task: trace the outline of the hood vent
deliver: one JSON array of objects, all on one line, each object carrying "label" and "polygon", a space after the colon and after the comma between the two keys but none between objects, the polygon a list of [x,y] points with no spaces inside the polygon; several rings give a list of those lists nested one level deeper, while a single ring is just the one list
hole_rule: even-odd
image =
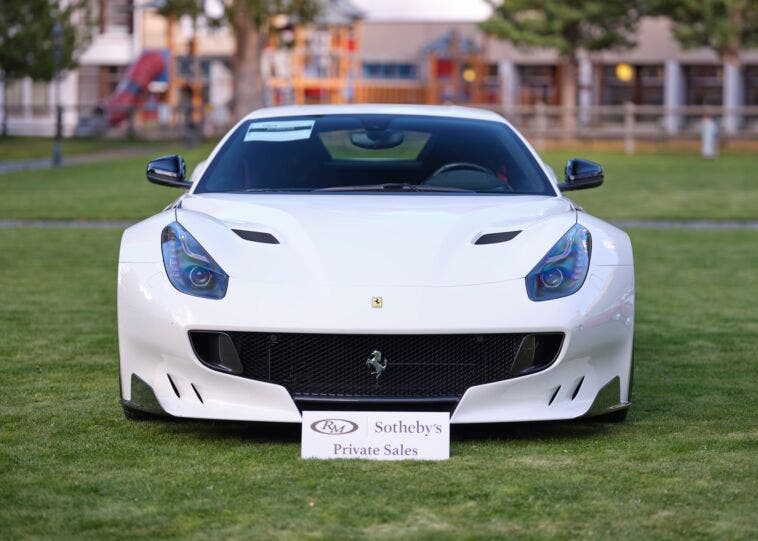
[{"label": "hood vent", "polygon": [[233,229],[232,231],[242,238],[249,241],[254,242],[270,244],[279,244],[278,239],[269,233],[253,231]]},{"label": "hood vent", "polygon": [[500,232],[494,233],[490,233],[482,235],[473,243],[479,245],[500,243],[510,241],[522,231],[518,231]]}]

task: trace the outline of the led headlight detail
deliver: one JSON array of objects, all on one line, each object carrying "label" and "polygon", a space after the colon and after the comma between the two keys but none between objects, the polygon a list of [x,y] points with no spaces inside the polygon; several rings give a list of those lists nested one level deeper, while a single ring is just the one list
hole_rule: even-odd
[{"label": "led headlight detail", "polygon": [[162,235],[162,252],[164,265],[169,279],[173,286],[181,292],[191,295],[219,300],[225,296],[228,284],[228,276],[193,236],[177,222],[173,222],[164,228]]},{"label": "led headlight detail", "polygon": [[580,289],[586,278],[589,267],[591,251],[591,236],[588,230],[577,223],[553,246],[547,254],[526,277],[526,287],[529,298],[534,301],[541,301],[555,299],[571,295]]}]

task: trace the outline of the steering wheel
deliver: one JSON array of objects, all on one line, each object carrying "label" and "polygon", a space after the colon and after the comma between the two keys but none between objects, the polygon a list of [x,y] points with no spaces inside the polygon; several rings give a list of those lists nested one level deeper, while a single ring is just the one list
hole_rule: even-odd
[{"label": "steering wheel", "polygon": [[428,180],[436,176],[449,171],[457,169],[466,169],[475,170],[494,176],[496,176],[493,171],[483,166],[474,163],[468,162],[453,162],[444,165],[437,170],[430,176]]}]

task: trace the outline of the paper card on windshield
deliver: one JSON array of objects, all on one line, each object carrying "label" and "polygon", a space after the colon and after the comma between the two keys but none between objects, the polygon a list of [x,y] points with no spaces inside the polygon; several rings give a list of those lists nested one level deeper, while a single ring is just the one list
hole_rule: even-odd
[{"label": "paper card on windshield", "polygon": [[296,120],[294,121],[253,121],[249,126],[244,138],[245,142],[257,141],[280,142],[309,139],[316,120]]}]

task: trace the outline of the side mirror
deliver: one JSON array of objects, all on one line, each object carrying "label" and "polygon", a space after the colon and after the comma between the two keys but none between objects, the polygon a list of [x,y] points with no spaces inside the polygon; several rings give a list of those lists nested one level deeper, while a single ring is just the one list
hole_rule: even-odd
[{"label": "side mirror", "polygon": [[557,185],[561,191],[567,191],[591,188],[599,186],[603,183],[604,177],[604,172],[601,165],[591,161],[578,158],[573,158],[568,160],[565,170],[565,176],[564,183]]},{"label": "side mirror", "polygon": [[184,159],[178,155],[166,155],[151,161],[147,163],[146,176],[149,181],[156,184],[173,187],[186,188],[191,187],[192,183],[185,178],[185,174],[186,167]]}]

